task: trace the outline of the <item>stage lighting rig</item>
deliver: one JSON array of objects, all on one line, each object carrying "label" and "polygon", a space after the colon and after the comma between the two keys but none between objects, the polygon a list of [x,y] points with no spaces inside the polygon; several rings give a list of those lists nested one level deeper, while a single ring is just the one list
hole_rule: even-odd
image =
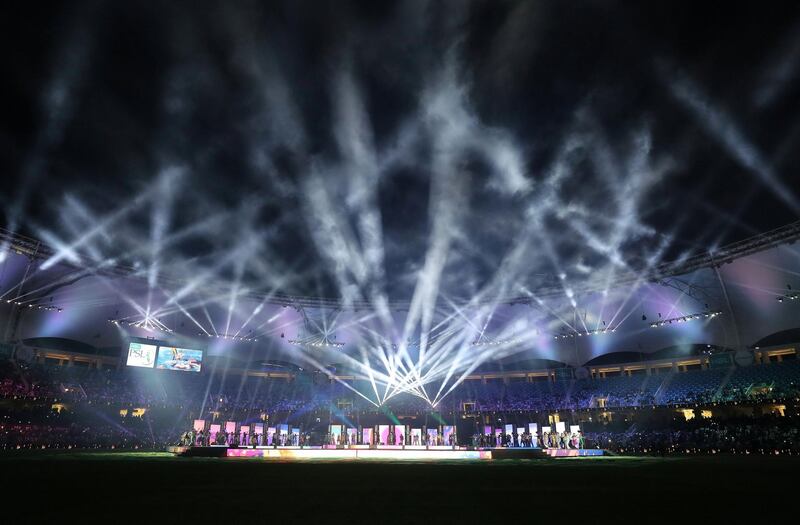
[{"label": "stage lighting rig", "polygon": [[22,306],[26,307],[30,309],[35,309],[45,311],[49,311],[62,312],[64,308],[52,305],[36,304],[32,303],[26,304],[21,301],[15,301],[10,299],[5,301],[8,304],[13,304],[17,306]]},{"label": "stage lighting rig", "polygon": [[512,346],[521,343],[520,339],[515,338],[501,339],[494,339],[490,337],[486,336],[484,332],[481,332],[476,339],[472,341],[471,345],[477,347],[506,346]]},{"label": "stage lighting rig", "polygon": [[800,292],[793,291],[791,285],[787,285],[787,292],[782,295],[777,297],[778,302],[782,302],[790,300],[794,301],[795,300],[800,299]]},{"label": "stage lighting rig", "polygon": [[722,311],[708,311],[710,312],[699,313],[667,319],[649,324],[651,328],[657,328],[662,326],[682,323],[703,319],[712,319],[722,314]]},{"label": "stage lighting rig", "polygon": [[303,324],[296,338],[288,340],[289,344],[296,346],[319,348],[341,348],[345,346],[345,343],[336,341],[335,329],[333,329],[340,314],[340,310],[334,310],[330,312],[326,312],[305,308],[301,306],[295,306],[297,310],[302,316]]},{"label": "stage lighting rig", "polygon": [[166,326],[166,325],[157,319],[152,317],[147,317],[143,319],[135,321],[130,319],[107,319],[111,323],[120,326],[126,326],[138,328],[142,328],[148,331],[159,331],[167,333],[173,333],[174,331]]},{"label": "stage lighting rig", "polygon": [[249,336],[241,336],[237,334],[233,334],[221,333],[213,334],[202,332],[198,332],[198,336],[206,336],[210,338],[215,338],[219,339],[236,341],[247,342],[256,342],[259,340],[257,338]]},{"label": "stage lighting rig", "polygon": [[705,349],[700,352],[704,355],[711,355],[724,352],[724,349],[722,349],[718,347],[713,345],[707,344]]},{"label": "stage lighting rig", "polygon": [[476,340],[471,343],[472,346],[478,346],[482,347],[493,346],[509,346],[518,344],[520,341],[517,339],[493,340],[488,339],[487,337],[482,340]]},{"label": "stage lighting rig", "polygon": [[345,346],[345,343],[335,341],[331,340],[326,337],[311,337],[303,339],[294,339],[288,340],[289,344],[304,347],[327,348],[341,348]]},{"label": "stage lighting rig", "polygon": [[556,334],[553,336],[555,340],[562,339],[573,338],[578,337],[599,335],[603,335],[608,333],[612,333],[616,332],[616,327],[608,328],[596,329],[585,331],[577,331],[569,333],[564,333]]}]

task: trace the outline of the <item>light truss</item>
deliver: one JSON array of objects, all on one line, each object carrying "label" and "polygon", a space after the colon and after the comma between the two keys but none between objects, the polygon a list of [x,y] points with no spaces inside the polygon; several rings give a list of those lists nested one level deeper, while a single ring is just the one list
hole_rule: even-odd
[{"label": "light truss", "polygon": [[[800,220],[776,229],[725,246],[712,251],[676,261],[661,263],[649,269],[631,270],[619,273],[612,283],[588,281],[581,286],[575,286],[572,293],[579,294],[594,292],[643,280],[654,282],[703,269],[730,263],[739,258],[784,244],[795,242],[800,236]],[[259,291],[250,291],[247,296],[272,304],[300,308],[370,309],[376,306],[369,300],[353,300],[345,302],[341,299],[292,295],[274,291],[266,297]],[[0,246],[15,253],[23,254],[33,259],[46,260],[55,254],[56,250],[41,241],[0,228]],[[458,304],[474,306],[489,304],[532,304],[532,297],[515,295],[505,297],[464,300]],[[145,278],[139,269],[126,265],[115,263],[98,268],[97,272],[106,275]],[[532,290],[537,297],[551,297],[564,295],[563,286],[554,284]],[[406,300],[394,300],[387,303],[387,307],[398,310],[407,310],[411,303]],[[166,282],[183,283],[185,279],[164,274],[158,278]],[[206,292],[214,293],[214,286],[206,286]],[[62,264],[75,266],[74,263],[64,260]],[[557,284],[558,279],[554,277],[550,281]]]},{"label": "light truss", "polygon": [[148,331],[159,331],[167,333],[172,333],[173,331],[157,318],[149,316],[146,316],[137,320],[133,320],[129,318],[125,319],[108,319],[109,322],[118,326],[126,326],[138,328],[141,328]]},{"label": "light truss", "polygon": [[722,314],[721,310],[720,311],[707,312],[692,314],[666,319],[651,323],[649,327],[656,328],[669,325],[689,322],[694,320],[709,319],[713,319]]}]

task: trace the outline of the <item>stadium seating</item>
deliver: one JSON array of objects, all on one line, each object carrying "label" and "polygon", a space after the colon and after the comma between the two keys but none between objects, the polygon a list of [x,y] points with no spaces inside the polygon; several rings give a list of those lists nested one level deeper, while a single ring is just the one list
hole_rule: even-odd
[{"label": "stadium seating", "polygon": [[[547,413],[562,410],[576,410],[750,402],[756,403],[793,398],[800,395],[800,361],[792,360],[781,363],[680,372],[676,371],[655,375],[640,374],[598,378],[504,382],[500,379],[487,382],[468,380],[460,384],[433,409],[425,399],[409,393],[392,394],[381,408],[375,404],[371,385],[367,382],[346,385],[336,381],[314,382],[304,375],[291,380],[234,374],[146,374],[140,370],[123,368],[119,370],[18,363],[3,359],[0,363],[0,397],[9,401],[0,410],[5,447],[46,442],[58,446],[76,446],[114,443],[118,446],[144,447],[173,439],[176,431],[194,417],[208,417],[212,412],[217,420],[252,421],[268,415],[290,421],[311,414],[319,416],[365,414],[382,414],[387,410],[400,415],[414,416],[436,411],[446,413],[461,412],[467,404],[474,412]],[[147,412],[147,418],[122,417],[110,420],[108,414],[125,414],[134,409]],[[169,426],[153,425],[160,413]],[[86,438],[87,428],[99,436],[93,440]],[[68,410],[55,409],[63,404]],[[624,440],[618,434],[611,439]]]}]

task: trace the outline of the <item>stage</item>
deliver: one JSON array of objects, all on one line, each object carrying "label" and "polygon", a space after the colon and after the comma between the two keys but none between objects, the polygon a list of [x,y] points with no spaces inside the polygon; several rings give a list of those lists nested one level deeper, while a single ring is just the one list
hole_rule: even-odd
[{"label": "stage", "polygon": [[294,446],[274,447],[235,447],[219,446],[197,447],[168,447],[167,451],[179,456],[187,457],[250,458],[290,460],[327,459],[346,460],[372,459],[405,460],[462,460],[545,459],[569,457],[602,456],[606,452],[600,449],[550,449],[528,448],[500,448],[470,449],[466,447],[434,446],[429,447],[419,446],[381,446],[373,447],[356,445],[345,447],[298,447]]}]

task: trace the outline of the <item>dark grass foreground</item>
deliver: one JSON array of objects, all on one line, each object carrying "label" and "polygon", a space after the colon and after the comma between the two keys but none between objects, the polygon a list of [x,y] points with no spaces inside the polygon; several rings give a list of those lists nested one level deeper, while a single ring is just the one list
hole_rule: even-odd
[{"label": "dark grass foreground", "polygon": [[0,478],[6,503],[4,513],[20,517],[18,523],[49,521],[56,523],[216,523],[226,525],[245,523],[321,524],[452,523],[538,523],[657,522],[698,523],[743,522],[746,516],[780,517],[784,523],[796,521],[797,481],[800,476],[800,457],[725,456],[678,458],[582,458],[551,461],[524,460],[448,463],[366,461],[322,461],[284,462],[244,459],[175,458],[162,453],[41,453],[0,456]]}]

